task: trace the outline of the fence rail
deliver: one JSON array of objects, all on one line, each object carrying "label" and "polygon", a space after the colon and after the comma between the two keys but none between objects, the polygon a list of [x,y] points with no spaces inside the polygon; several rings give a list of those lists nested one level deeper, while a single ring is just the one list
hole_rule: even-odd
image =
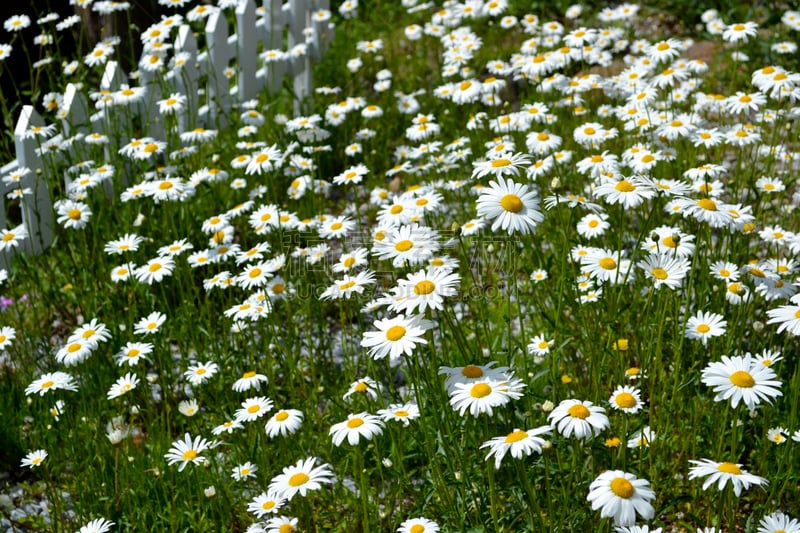
[{"label": "fence rail", "polygon": [[[173,44],[174,54],[189,54],[181,68],[164,73],[140,68],[139,86],[145,89],[145,100],[124,113],[115,113],[112,107],[92,113],[89,99],[76,84],[69,83],[65,88],[60,124],[63,135],[98,133],[109,136],[106,157],[121,144],[121,132],[129,131],[127,121],[138,121],[141,135],[166,141],[164,118],[158,111],[157,101],[166,93],[179,92],[187,97],[186,106],[177,118],[179,130],[198,126],[220,128],[228,125],[228,115],[239,103],[256,98],[265,88],[271,95],[282,87],[287,76],[291,78],[296,112],[312,90],[311,65],[325,54],[336,29],[329,19],[329,0],[263,0],[263,15],[258,18],[255,0],[245,0],[235,9],[235,32],[231,35],[225,14],[219,9],[208,16],[204,31],[205,49],[199,49],[197,39],[190,26],[181,24]],[[32,192],[20,201],[22,223],[28,236],[16,246],[0,250],[0,268],[9,268],[14,254],[39,254],[52,244],[54,232],[54,210],[38,139],[30,135],[30,129],[46,125],[32,105],[24,105],[14,130],[16,159],[0,168],[0,176],[4,177],[24,167],[30,171],[14,183],[0,182],[0,230],[8,229],[6,195],[14,189],[29,188]],[[107,61],[100,85],[101,91],[116,91],[129,81],[117,61]],[[305,47],[305,53],[286,54],[278,61],[259,58],[259,50],[296,51],[298,46]],[[236,84],[232,88],[225,71],[233,68]]]}]

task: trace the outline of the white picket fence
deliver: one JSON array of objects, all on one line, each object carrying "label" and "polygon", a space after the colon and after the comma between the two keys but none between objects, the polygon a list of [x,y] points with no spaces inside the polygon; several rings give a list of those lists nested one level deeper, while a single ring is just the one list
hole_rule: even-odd
[{"label": "white picket fence", "polygon": [[[264,15],[258,18],[255,0],[245,0],[235,11],[235,32],[229,35],[229,25],[223,12],[217,11],[208,16],[205,27],[205,49],[201,51],[190,26],[180,25],[173,46],[174,53],[184,52],[190,55],[180,72],[172,71],[165,75],[140,69],[139,85],[146,88],[146,101],[130,108],[130,112],[114,114],[113,122],[103,112],[91,113],[87,96],[74,83],[66,85],[60,131],[66,137],[77,132],[106,134],[110,139],[109,151],[129,141],[120,138],[121,132],[128,132],[127,124],[119,122],[120,118],[141,119],[142,135],[164,140],[164,124],[156,102],[173,91],[187,95],[187,106],[178,118],[180,128],[201,126],[215,129],[226,127],[228,112],[238,112],[237,104],[257,97],[265,88],[271,95],[282,87],[287,76],[292,79],[296,113],[312,91],[311,64],[320,59],[327,50],[334,33],[334,24],[318,14],[329,9],[329,0],[263,0]],[[0,169],[0,178],[20,168],[27,168],[31,171],[17,183],[0,183],[0,229],[7,228],[6,194],[15,188],[30,188],[32,192],[20,204],[23,226],[29,235],[16,247],[0,251],[0,268],[8,268],[15,254],[39,254],[52,244],[54,233],[54,210],[51,195],[44,174],[44,163],[38,151],[40,140],[25,135],[33,127],[46,125],[32,105],[24,105],[14,131],[16,159]],[[115,91],[129,81],[116,61],[107,61],[101,83],[101,90]],[[288,51],[301,44],[307,45],[306,54],[276,62],[265,63],[259,68],[259,44],[263,50],[279,49]],[[232,89],[224,70],[234,68],[236,84]]]}]

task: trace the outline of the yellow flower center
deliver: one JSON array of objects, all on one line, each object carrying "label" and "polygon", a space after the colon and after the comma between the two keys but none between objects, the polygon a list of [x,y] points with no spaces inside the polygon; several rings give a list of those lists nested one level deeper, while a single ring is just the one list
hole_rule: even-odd
[{"label": "yellow flower center", "polygon": [[661,242],[664,246],[671,248],[676,248],[677,244],[671,235],[663,238]]},{"label": "yellow flower center", "polygon": [[524,207],[524,205],[519,197],[513,194],[507,194],[501,198],[500,203],[501,207],[507,211],[515,213],[519,213]]},{"label": "yellow flower center", "polygon": [[461,374],[466,377],[471,379],[475,379],[479,378],[483,376],[483,370],[479,366],[475,365],[467,365],[461,370]]},{"label": "yellow flower center", "polygon": [[432,293],[436,287],[434,283],[428,280],[423,280],[415,285],[414,290],[415,294],[420,295],[426,295]]},{"label": "yellow flower center", "polygon": [[621,192],[631,192],[635,190],[635,189],[634,185],[629,182],[625,180],[620,180],[615,186],[616,190],[617,190]]},{"label": "yellow flower center", "polygon": [[364,423],[363,419],[359,418],[354,418],[349,420],[348,420],[347,424],[346,424],[348,428],[353,429],[357,428],[363,425]]},{"label": "yellow flower center", "polygon": [[159,189],[162,190],[167,190],[172,188],[173,186],[173,184],[171,182],[167,181],[162,181],[159,185]]},{"label": "yellow flower center", "polygon": [[634,494],[635,490],[631,482],[624,478],[619,477],[612,480],[610,486],[612,492],[617,496],[624,499],[630,499]]},{"label": "yellow flower center", "polygon": [[724,462],[717,466],[717,470],[724,473],[735,475],[741,475],[742,473],[741,469],[735,464],[730,462]]},{"label": "yellow flower center", "polygon": [[343,291],[351,288],[356,285],[356,282],[351,280],[345,283],[339,285],[339,289]]},{"label": "yellow flower center", "polygon": [[583,129],[584,134],[591,136],[596,134],[596,130],[595,129],[591,127],[588,127]]},{"label": "yellow flower center", "polygon": [[185,461],[189,461],[193,460],[198,456],[197,451],[190,449],[183,453],[182,458]]},{"label": "yellow flower center", "polygon": [[615,398],[615,402],[620,408],[627,409],[635,407],[637,403],[635,397],[631,394],[627,392],[623,392],[618,394]]},{"label": "yellow flower center", "polygon": [[81,217],[81,212],[78,208],[73,208],[68,211],[68,218],[69,218],[73,220],[79,220]]},{"label": "yellow flower center", "polygon": [[709,198],[704,198],[697,201],[697,205],[705,210],[712,211],[717,211],[717,206],[715,201]]},{"label": "yellow flower center", "polygon": [[579,403],[572,406],[568,409],[568,413],[571,417],[581,419],[585,419],[589,417],[591,413],[589,409],[582,404]]},{"label": "yellow flower center", "polygon": [[158,263],[152,263],[148,268],[149,271],[151,272],[155,272],[161,269],[162,267],[162,265]]},{"label": "yellow flower center", "polygon": [[276,414],[275,419],[280,422],[282,422],[288,419],[289,415],[290,414],[285,411],[280,411],[280,412]]},{"label": "yellow flower center", "polygon": [[599,261],[599,266],[604,269],[607,270],[611,270],[616,269],[617,265],[616,261],[612,258],[608,257],[605,257]]},{"label": "yellow flower center", "polygon": [[400,252],[405,252],[409,250],[413,247],[413,242],[409,240],[401,240],[395,244],[395,249]]},{"label": "yellow flower center", "polygon": [[751,374],[746,371],[740,370],[731,374],[729,378],[732,384],[738,387],[743,388],[751,388],[755,386],[755,381]]},{"label": "yellow flower center", "polygon": [[386,335],[387,340],[394,342],[399,340],[405,336],[406,330],[403,326],[397,325],[393,326],[387,330]]},{"label": "yellow flower center", "polygon": [[594,163],[599,163],[604,161],[604,159],[602,155],[596,154],[591,157],[591,162]]},{"label": "yellow flower center", "polygon": [[520,441],[528,437],[527,432],[520,430],[515,430],[507,435],[505,439],[505,443],[509,443],[508,444]]},{"label": "yellow flower center", "polygon": [[662,280],[667,279],[668,275],[667,271],[661,268],[658,267],[653,269],[651,273],[652,273],[653,277],[659,280]]},{"label": "yellow flower center", "polygon": [[288,481],[289,486],[296,487],[300,486],[308,482],[310,478],[307,474],[300,472],[292,475]]},{"label": "yellow flower center", "polygon": [[669,43],[663,42],[659,44],[656,47],[658,51],[664,51],[669,49],[670,47]]},{"label": "yellow flower center", "polygon": [[492,387],[484,383],[480,383],[475,385],[471,388],[470,395],[474,398],[482,398],[488,396],[492,391]]},{"label": "yellow flower center", "polygon": [[260,409],[260,405],[256,404],[254,404],[247,408],[247,412],[251,414],[257,413]]},{"label": "yellow flower center", "polygon": [[491,164],[492,168],[499,168],[508,166],[512,163],[509,159],[501,158],[500,159],[496,159],[492,160]]},{"label": "yellow flower center", "polygon": [[41,384],[41,389],[47,389],[55,385],[55,382],[51,380],[49,381],[47,381]]},{"label": "yellow flower center", "polygon": [[404,209],[402,205],[396,204],[398,205],[394,205],[391,207],[389,213],[395,215],[401,213]]},{"label": "yellow flower center", "polygon": [[706,324],[701,324],[696,327],[696,330],[700,333],[704,334],[709,332],[711,327]]},{"label": "yellow flower center", "polygon": [[262,505],[262,509],[267,511],[275,507],[276,502],[272,500],[271,500],[264,502]]}]

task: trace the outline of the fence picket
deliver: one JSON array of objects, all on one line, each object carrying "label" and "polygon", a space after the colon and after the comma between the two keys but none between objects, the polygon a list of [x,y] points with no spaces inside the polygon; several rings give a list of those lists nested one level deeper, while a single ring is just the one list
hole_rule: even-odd
[{"label": "fence picket", "polygon": [[215,128],[222,128],[227,126],[227,111],[231,106],[230,91],[228,87],[228,79],[225,75],[225,70],[231,57],[230,48],[228,44],[228,25],[222,12],[217,11],[210,15],[205,29],[208,49],[207,60],[207,74],[208,82],[206,92],[206,113],[199,112],[206,115],[208,125]]},{"label": "fence picket", "polygon": [[237,61],[238,67],[237,77],[238,95],[239,101],[245,101],[256,97],[259,89],[256,79],[257,61],[257,43],[255,5],[253,0],[247,0],[236,8],[237,29],[237,48],[238,56]]},{"label": "fence picket", "polygon": [[[42,158],[35,152],[39,145],[38,139],[29,135],[29,130],[33,127],[41,127],[45,125],[41,117],[31,105],[25,105],[22,110],[14,132],[17,164],[19,168],[27,168],[31,171],[13,187],[30,188],[32,192],[28,197],[22,199],[20,203],[23,227],[27,230],[28,237],[20,243],[18,250],[5,250],[0,253],[0,267],[8,268],[15,253],[38,254],[51,245],[53,238],[53,208],[49,190],[42,172]],[[6,228],[6,194],[11,187],[3,184],[0,196],[0,223]]]},{"label": "fence picket", "polygon": [[[187,97],[186,111],[178,117],[178,125],[182,132],[197,125],[194,121],[198,114],[199,108],[199,98],[197,86],[200,75],[197,65],[197,57],[198,53],[197,40],[189,26],[181,25],[178,30],[178,35],[175,41],[174,46],[176,53],[181,52],[188,54],[187,59],[176,69],[170,72],[180,93]],[[187,116],[190,120],[187,124]]]}]

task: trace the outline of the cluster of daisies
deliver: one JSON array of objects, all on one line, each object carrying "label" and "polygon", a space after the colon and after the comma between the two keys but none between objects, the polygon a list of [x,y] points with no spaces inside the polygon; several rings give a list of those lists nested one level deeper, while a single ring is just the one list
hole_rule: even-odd
[{"label": "cluster of daisies", "polygon": [[[138,290],[199,274],[203,293],[222,299],[231,334],[259,334],[276,307],[297,302],[309,268],[317,269],[325,284],[311,297],[327,308],[358,307],[366,325],[357,341],[362,363],[412,369],[437,363],[450,408],[461,417],[493,417],[524,398],[531,385],[500,361],[458,366],[437,348],[454,323],[470,321],[454,311],[465,272],[474,273],[452,251],[474,236],[494,234],[524,240],[567,209],[576,237],[565,251],[548,242],[547,251],[561,254],[579,275],[570,278],[581,306],[604,301],[604,291],[640,290],[650,298],[689,291],[692,275],[713,278],[719,296],[683,309],[680,336],[714,352],[698,377],[718,401],[756,413],[785,395],[775,366],[782,354],[767,348],[757,354],[717,355],[715,339],[729,335],[726,311],[752,305],[767,307],[765,321],[777,334],[800,335],[800,297],[797,278],[800,233],[759,221],[758,200],[791,214],[786,199],[800,155],[789,141],[765,142],[800,115],[800,75],[776,64],[752,71],[749,91],[726,95],[701,91],[708,64],[685,58],[690,40],[628,41],[623,27],[639,10],[632,3],[599,11],[600,29],[583,26],[580,5],[568,9],[563,22],[507,14],[506,0],[451,1],[435,11],[431,3],[401,2],[418,22],[405,27],[406,46],[438,49],[442,82],[431,91],[391,92],[395,74],[378,63],[384,40],[359,41],[346,69],[368,77],[370,96],[344,95],[340,88],[318,87],[319,114],[274,117],[281,140],[268,142],[267,120],[256,101],[240,102],[234,114],[237,141],[231,159],[207,158],[226,132],[188,124],[195,95],[169,90],[154,102],[167,127],[167,136],[114,139],[102,132],[61,134],[54,125],[33,126],[23,135],[40,140],[40,153],[94,154],[67,167],[66,196],[54,204],[58,222],[68,230],[85,230],[92,221],[91,202],[118,177],[118,168],[138,168],[137,181],[114,193],[125,209],[154,213],[160,204],[202,205],[194,239],[160,234],[140,214],[125,233],[103,243],[111,283]],[[176,373],[187,384],[177,410],[188,418],[209,407],[199,404],[194,391],[222,375],[234,393],[246,394],[206,436],[186,433],[159,456],[179,470],[221,461],[234,481],[260,483],[266,469],[248,460],[234,465],[208,452],[241,436],[247,426],[261,422],[270,440],[294,435],[304,426],[304,411],[288,407],[296,400],[260,394],[271,380],[254,367],[240,368],[235,380],[214,356],[202,362],[193,354]],[[586,446],[615,428],[615,421],[648,410],[643,388],[619,384],[604,402],[559,397],[540,405],[547,421],[529,429],[514,424],[475,447],[496,470],[573,439]],[[108,386],[107,399],[122,409],[139,386],[156,400],[175,401],[156,366],[177,362],[155,349],[167,314],[154,311],[133,325],[133,337],[117,336],[97,318],[77,327],[54,352],[49,367],[89,369],[93,355],[116,343],[113,360],[124,374]],[[327,425],[327,436],[335,447],[365,447],[392,423],[406,429],[426,415],[412,394],[424,394],[422,382],[403,390],[389,389],[369,376],[359,375],[342,397],[349,414]],[[280,470],[245,505],[256,520],[248,532],[296,531],[303,517],[290,517],[290,501],[344,480],[314,453]],[[649,530],[635,523],[654,519],[657,483],[614,468],[601,473],[588,485],[587,504],[624,531]],[[140,34],[145,50],[140,68],[176,82],[189,58],[169,45],[178,27],[239,4],[222,0],[217,5],[199,4],[183,15],[166,16]],[[704,458],[686,464],[689,479],[702,479],[702,489],[731,487],[734,494],[769,482],[738,463]],[[147,85],[90,91],[96,122],[123,115],[153,99]],[[524,40],[510,56],[475,64],[483,43],[479,28],[489,20]],[[381,168],[368,157],[388,112],[403,121],[390,163]],[[82,380],[63,370],[43,372],[24,390],[30,397],[77,390]],[[728,24],[710,10],[703,22],[726,43],[741,45],[758,35],[755,22]],[[635,423],[624,445],[638,451],[658,441],[657,428]],[[754,260],[717,256],[719,248],[704,240],[713,234],[715,244],[745,239]],[[2,178],[13,198],[26,199],[29,169],[18,168]],[[107,63],[119,41],[109,37],[83,58],[85,68]],[[542,332],[526,345],[534,362],[542,362],[554,348],[556,339]],[[263,51],[263,68],[305,55],[305,46]],[[760,530],[800,530],[797,520],[777,512],[762,518]],[[0,229],[0,252],[16,248],[29,236],[24,226]],[[401,522],[398,532],[438,532],[439,524],[421,516]],[[610,68],[621,54],[623,67],[613,75],[576,74],[579,64]],[[344,165],[328,177],[320,163],[340,144]],[[105,435],[115,445],[137,430],[117,420]],[[800,432],[776,426],[766,436],[775,443],[800,439]],[[529,91],[519,106],[508,105],[508,86],[525,82]],[[464,136],[447,138],[441,123],[463,116]],[[96,11],[126,9],[124,2],[77,2]],[[22,466],[39,467],[49,455],[41,448],[24,458]],[[338,7],[343,18],[358,16],[358,1],[348,0]],[[19,16],[6,21],[7,32],[23,30],[31,21]],[[51,92],[42,104],[57,113],[65,97]],[[11,346],[17,330],[1,327],[0,350]],[[106,532],[114,523],[99,518],[83,528]],[[776,57],[797,49],[783,40],[772,44]],[[782,24],[797,31],[800,15],[788,11]],[[623,219],[645,236],[633,240],[619,224]],[[60,398],[49,411],[57,422],[67,405]],[[609,435],[601,441],[606,448],[623,446],[621,438]],[[317,9],[310,19],[324,23],[331,12]],[[352,407],[356,398],[367,398],[370,411]],[[213,206],[222,190],[235,201]],[[744,164],[759,170],[746,184]],[[545,281],[548,271],[534,271],[530,280]],[[682,150],[704,154],[688,163]],[[82,66],[74,62],[64,67],[69,76]],[[183,0],[161,0],[164,5],[183,7]],[[698,260],[699,252],[715,255],[712,261]],[[453,217],[453,232],[439,224]],[[403,178],[416,184],[400,189]]]}]

